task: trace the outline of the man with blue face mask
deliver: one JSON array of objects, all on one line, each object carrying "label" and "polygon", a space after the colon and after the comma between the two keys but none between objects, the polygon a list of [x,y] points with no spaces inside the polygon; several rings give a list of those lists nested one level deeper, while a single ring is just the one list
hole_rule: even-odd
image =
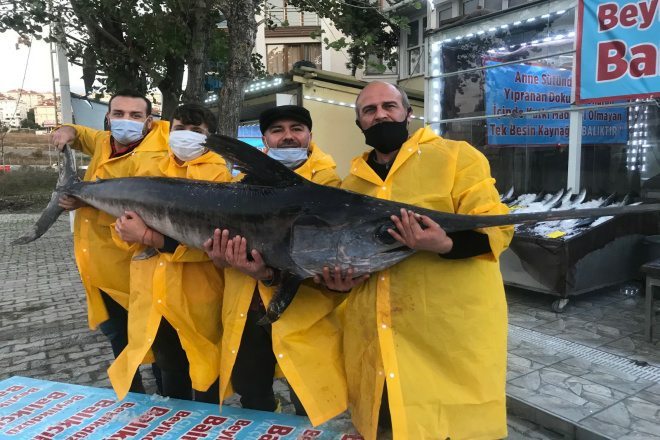
[{"label": "man with blue face mask", "polygon": [[260,115],[260,127],[266,154],[293,170],[297,168],[307,161],[310,150],[312,121],[308,111],[302,107],[291,105],[274,107],[265,111]]},{"label": "man with blue face mask", "polygon": [[[273,325],[261,326],[256,323],[265,315],[264,305],[270,302],[279,277],[274,269],[266,266],[258,251],[248,249],[245,238],[238,236],[229,239],[228,231],[216,230],[213,239],[205,243],[205,249],[218,267],[226,267],[222,322],[223,332],[220,348],[220,398],[226,399],[232,387],[241,397],[240,402],[243,407],[265,411],[275,411],[279,405],[273,391],[273,378],[278,365],[292,391],[291,398],[298,415],[307,415],[313,424],[317,425],[345,411],[347,394],[343,366],[341,327],[337,306],[344,298],[340,295],[327,293],[308,283],[302,285],[292,303],[279,321]],[[311,139],[312,120],[308,111],[303,107],[288,105],[268,109],[260,115],[260,126],[267,155],[281,162],[301,176],[320,185],[339,186],[340,180],[336,173],[334,160],[322,151]]]},{"label": "man with blue face mask", "polygon": [[[216,268],[203,251],[190,248],[148,227],[136,212],[128,211],[116,221],[117,245],[129,247],[138,255],[147,247],[157,249],[155,255],[146,259],[134,259],[131,263],[128,345],[108,370],[111,383],[120,399],[126,395],[132,378],[150,348],[162,375],[162,396],[217,403],[219,394],[217,387],[218,367],[218,346],[221,335],[221,315],[223,284],[223,273]],[[222,182],[231,181],[231,175],[224,159],[203,146],[207,135],[216,131],[217,117],[207,108],[199,104],[190,103],[179,106],[172,116],[169,143],[171,153],[160,162],[159,169],[163,177]]]},{"label": "man with blue face mask", "polygon": [[[66,124],[53,133],[50,142],[60,150],[67,144],[89,155],[90,161],[84,177],[84,181],[137,176],[155,176],[160,174],[159,161],[168,155],[167,144],[169,125],[168,121],[154,121],[151,115],[151,103],[142,95],[133,91],[120,91],[111,98],[106,119],[109,131],[96,130],[85,126]],[[60,206],[69,210],[78,209],[74,225],[74,248],[76,261],[86,293],[89,325],[91,329],[101,328],[102,332],[109,338],[114,356],[118,356],[127,344],[127,310],[129,302],[129,278],[131,253],[117,246],[112,239],[112,228],[115,218],[66,195],[60,199]],[[138,372],[132,380],[131,391],[145,392]]]}]

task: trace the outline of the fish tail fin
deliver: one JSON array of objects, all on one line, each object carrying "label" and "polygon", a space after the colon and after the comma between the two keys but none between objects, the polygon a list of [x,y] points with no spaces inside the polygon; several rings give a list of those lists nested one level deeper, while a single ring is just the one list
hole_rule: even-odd
[{"label": "fish tail fin", "polygon": [[64,210],[58,204],[59,199],[62,195],[66,194],[69,188],[80,180],[77,176],[74,164],[73,153],[68,145],[61,151],[64,157],[62,167],[60,168],[59,175],[55,190],[52,192],[50,200],[31,230],[10,243],[13,245],[17,245],[30,243],[43,235],[54,223]]},{"label": "fish tail fin", "polygon": [[303,279],[289,272],[282,272],[282,280],[278,288],[267,307],[266,314],[258,323],[258,325],[264,325],[271,324],[278,320],[283,313],[293,300]]}]

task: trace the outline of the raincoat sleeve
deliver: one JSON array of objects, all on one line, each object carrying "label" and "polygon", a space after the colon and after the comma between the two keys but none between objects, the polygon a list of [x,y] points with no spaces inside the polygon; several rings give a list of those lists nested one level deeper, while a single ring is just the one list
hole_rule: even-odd
[{"label": "raincoat sleeve", "polygon": [[[452,191],[452,197],[456,213],[471,215],[492,215],[507,214],[509,211],[508,207],[500,202],[499,194],[495,186],[495,180],[491,177],[489,164],[486,158],[477,150],[466,143],[461,143],[457,158],[454,183]],[[478,231],[488,235],[491,252],[478,257],[497,261],[500,255],[508,246],[513,235],[513,226],[492,227],[479,229]]]},{"label": "raincoat sleeve", "polygon": [[74,139],[72,147],[77,150],[81,150],[86,154],[92,156],[97,146],[102,144],[96,140],[106,132],[79,125],[71,124],[63,124],[63,126],[68,126],[74,128],[76,132],[76,138]]},{"label": "raincoat sleeve", "polygon": [[315,183],[326,186],[334,187],[338,188],[341,184],[341,180],[337,174],[335,168],[327,168],[318,171],[314,175],[312,181]]}]

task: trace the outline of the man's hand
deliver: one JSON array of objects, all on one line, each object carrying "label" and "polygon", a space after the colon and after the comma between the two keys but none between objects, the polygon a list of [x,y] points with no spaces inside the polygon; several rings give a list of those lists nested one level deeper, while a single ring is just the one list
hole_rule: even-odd
[{"label": "man's hand", "polygon": [[51,133],[50,138],[50,143],[60,151],[62,151],[65,145],[70,143],[75,139],[76,135],[76,131],[73,127],[67,126],[63,126]]},{"label": "man's hand", "polygon": [[323,270],[322,276],[316,275],[314,276],[314,280],[317,284],[321,284],[330,290],[341,292],[348,292],[353,288],[364,282],[369,278],[368,274],[355,278],[353,278],[353,269],[349,268],[343,276],[341,269],[336,265],[333,270],[326,266]]},{"label": "man's hand", "polygon": [[203,245],[204,250],[215,266],[219,268],[224,268],[230,266],[226,257],[227,246],[229,241],[229,231],[225,229],[226,230],[215,229],[213,237],[207,240]]},{"label": "man's hand", "polygon": [[69,196],[65,195],[60,197],[58,201],[58,205],[62,208],[68,211],[72,211],[79,208],[89,206],[88,204],[74,197]]},{"label": "man's hand", "polygon": [[148,227],[137,213],[133,211],[126,211],[125,214],[117,219],[115,225],[115,229],[120,238],[128,243],[138,243],[157,248],[162,248],[164,244],[164,236],[158,232],[153,230]]},{"label": "man's hand", "polygon": [[260,254],[256,249],[251,250],[251,255],[254,261],[249,261],[247,257],[247,242],[246,238],[237,235],[232,239],[228,241],[226,251],[226,260],[232,267],[260,281],[271,280],[274,275],[273,269],[267,266]]},{"label": "man's hand", "polygon": [[[439,225],[427,216],[416,214],[412,212],[401,208],[401,218],[393,215],[391,219],[395,225],[397,230],[389,229],[387,230],[396,240],[412,249],[420,251],[428,251],[440,254],[445,254],[451,251],[453,246],[453,242]],[[422,228],[420,221],[426,227]]]}]

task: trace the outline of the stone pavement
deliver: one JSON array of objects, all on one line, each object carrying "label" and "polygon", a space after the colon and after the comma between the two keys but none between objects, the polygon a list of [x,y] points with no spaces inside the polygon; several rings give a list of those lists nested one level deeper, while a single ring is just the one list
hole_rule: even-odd
[{"label": "stone pavement", "polygon": [[[86,301],[74,260],[72,242],[67,216],[63,215],[42,238],[26,246],[12,246],[8,243],[28,230],[37,218],[35,214],[0,214],[0,380],[17,375],[55,381],[99,387],[110,387],[106,371],[112,359],[109,344],[101,332],[89,330],[86,319]],[[509,415],[510,439],[559,439],[563,436],[546,430],[531,422]],[[277,381],[274,388],[284,405],[284,412],[293,413],[285,382]],[[142,366],[141,370],[148,392],[155,392],[155,383],[149,368]],[[344,415],[331,422],[334,427],[351,430],[350,420]],[[227,403],[237,405],[235,397]],[[378,437],[385,439],[390,437],[386,434]]]}]

